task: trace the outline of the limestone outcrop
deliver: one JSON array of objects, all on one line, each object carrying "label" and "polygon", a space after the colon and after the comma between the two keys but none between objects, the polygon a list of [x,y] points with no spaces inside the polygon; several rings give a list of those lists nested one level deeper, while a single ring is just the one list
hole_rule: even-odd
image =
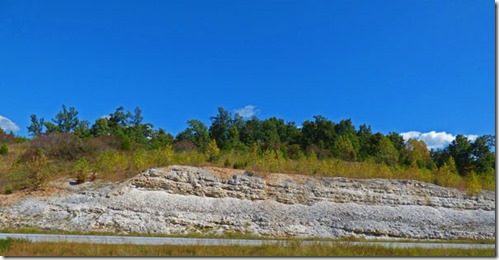
[{"label": "limestone outcrop", "polygon": [[12,201],[6,194],[0,208],[0,228],[11,228],[31,226],[52,230],[99,231],[126,233],[135,232],[140,233],[173,234],[196,232],[219,234],[232,231],[268,236],[321,237],[333,238],[351,236],[397,238],[444,239],[493,239],[495,235],[495,192],[483,191],[473,197],[461,191],[412,180],[354,179],[271,173],[256,173],[240,170],[206,167],[171,166],[164,168],[150,169],[122,183],[87,183],[72,186],[66,183],[54,183],[58,191],[49,196],[28,196]]}]

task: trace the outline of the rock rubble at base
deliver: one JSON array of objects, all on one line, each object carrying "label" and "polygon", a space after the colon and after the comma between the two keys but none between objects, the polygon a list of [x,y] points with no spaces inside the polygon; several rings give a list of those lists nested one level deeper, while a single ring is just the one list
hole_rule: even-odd
[{"label": "rock rubble at base", "polygon": [[412,180],[326,178],[300,175],[254,173],[237,170],[225,169],[223,174],[210,167],[171,166],[166,168],[148,170],[120,184],[107,184],[87,183],[77,186],[65,186],[67,191],[50,197],[28,197],[7,206],[0,207],[0,228],[37,227],[44,229],[74,231],[98,231],[128,233],[174,234],[196,232],[219,234],[229,231],[235,231],[270,236],[321,237],[333,238],[350,236],[437,239],[493,239],[495,235],[495,192],[483,191],[476,196],[470,196],[461,191]]}]

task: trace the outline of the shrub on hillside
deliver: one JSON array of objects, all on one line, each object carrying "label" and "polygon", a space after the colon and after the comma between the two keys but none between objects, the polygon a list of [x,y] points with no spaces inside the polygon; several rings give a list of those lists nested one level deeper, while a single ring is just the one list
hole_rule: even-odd
[{"label": "shrub on hillside", "polygon": [[105,151],[97,157],[95,169],[99,174],[103,174],[103,176],[114,174],[125,171],[128,165],[129,159],[124,155],[120,152],[112,151]]},{"label": "shrub on hillside", "polygon": [[[11,144],[16,143],[16,138],[13,134],[9,134],[2,132],[0,132],[0,143],[2,143]],[[0,129],[1,131],[1,127]]]},{"label": "shrub on hillside", "polygon": [[178,141],[173,144],[174,150],[177,152],[189,152],[197,150],[197,147],[193,142],[189,141]]},{"label": "shrub on hillside", "polygon": [[160,167],[169,165],[173,160],[173,146],[168,144],[161,148],[155,149],[147,152],[146,155],[146,159],[145,159],[148,165],[151,165],[155,167]]},{"label": "shrub on hillside", "polygon": [[135,175],[147,169],[148,167],[146,160],[145,161],[144,151],[137,150],[133,154],[129,155],[128,166],[125,172],[124,171],[125,177],[130,177]]},{"label": "shrub on hillside", "polygon": [[73,168],[73,172],[77,183],[79,184],[85,182],[88,176],[89,170],[90,172],[90,167],[88,161],[84,158],[82,158],[80,159],[74,163]]},{"label": "shrub on hillside", "polygon": [[8,154],[8,148],[6,144],[2,144],[4,145],[0,146],[0,155],[4,155]]},{"label": "shrub on hillside", "polygon": [[31,143],[32,148],[43,151],[46,155],[50,157],[55,159],[74,160],[81,157],[86,150],[83,141],[77,136],[71,133],[57,133],[51,133],[41,134],[34,139]]},{"label": "shrub on hillside", "polygon": [[236,162],[233,164],[233,168],[236,169],[245,169],[247,167],[248,163],[246,162]]},{"label": "shrub on hillside", "polygon": [[482,186],[478,178],[477,174],[473,171],[472,170],[466,177],[466,189],[468,194],[472,195],[476,195],[482,188]]},{"label": "shrub on hillside", "polygon": [[49,180],[50,174],[50,166],[49,161],[46,155],[40,150],[32,151],[32,154],[30,158],[25,161],[18,161],[14,167],[13,172],[9,176],[10,179],[15,182],[17,187],[20,189],[28,188],[26,189],[36,189],[42,187]]},{"label": "shrub on hillside", "polygon": [[205,152],[208,158],[209,163],[210,162],[214,162],[218,159],[220,154],[220,150],[217,145],[216,141],[213,138],[208,144],[208,145]]}]

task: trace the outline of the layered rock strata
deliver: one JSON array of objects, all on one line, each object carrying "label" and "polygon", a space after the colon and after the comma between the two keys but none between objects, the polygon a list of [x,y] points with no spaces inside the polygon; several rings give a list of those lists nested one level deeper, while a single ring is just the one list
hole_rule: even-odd
[{"label": "layered rock strata", "polygon": [[11,228],[31,226],[54,230],[154,233],[171,234],[198,232],[218,234],[229,231],[235,231],[270,236],[319,237],[335,238],[348,236],[434,239],[493,239],[495,235],[495,192],[483,191],[475,196],[470,196],[460,190],[445,188],[423,182],[408,180],[324,178],[302,175],[252,173],[247,171],[208,167],[171,166],[166,168],[148,170],[120,184],[104,183],[86,183],[82,185],[72,186],[66,183],[59,185],[60,192],[51,196],[37,197],[29,196],[0,207],[0,228]]}]

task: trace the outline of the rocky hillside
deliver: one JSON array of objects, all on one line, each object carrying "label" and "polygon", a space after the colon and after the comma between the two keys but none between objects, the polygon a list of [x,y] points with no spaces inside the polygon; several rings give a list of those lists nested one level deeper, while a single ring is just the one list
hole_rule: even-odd
[{"label": "rocky hillside", "polygon": [[236,231],[268,236],[324,237],[343,237],[347,236],[446,239],[493,239],[495,235],[495,192],[483,191],[476,196],[470,196],[456,189],[443,188],[432,184],[408,180],[324,178],[303,175],[251,173],[239,170],[206,167],[172,166],[159,169],[151,169],[122,183],[103,183],[97,182],[72,185],[68,183],[53,183],[49,193],[35,196],[1,195],[0,228],[36,227],[53,230],[92,231],[153,233],[170,234],[197,232],[220,234],[227,231]]}]

